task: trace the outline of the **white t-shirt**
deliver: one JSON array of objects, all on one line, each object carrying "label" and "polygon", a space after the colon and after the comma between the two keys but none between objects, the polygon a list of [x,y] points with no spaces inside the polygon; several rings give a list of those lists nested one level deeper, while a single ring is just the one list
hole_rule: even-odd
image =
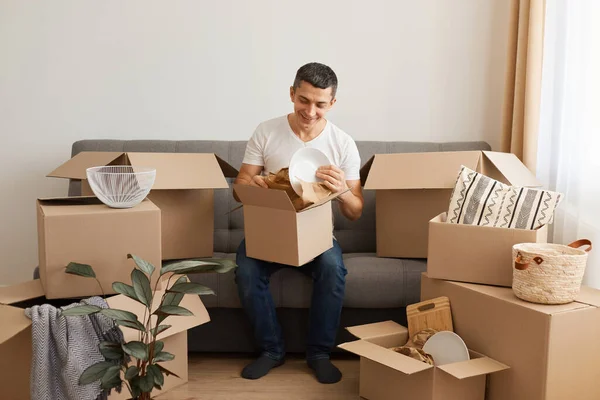
[{"label": "white t-shirt", "polygon": [[282,168],[287,168],[294,153],[304,147],[316,148],[324,153],[332,163],[344,171],[346,180],[360,180],[360,156],[355,142],[349,135],[327,120],[325,128],[317,137],[305,143],[292,131],[286,115],[260,123],[247,144],[243,163],[264,167],[264,173],[276,173]]}]

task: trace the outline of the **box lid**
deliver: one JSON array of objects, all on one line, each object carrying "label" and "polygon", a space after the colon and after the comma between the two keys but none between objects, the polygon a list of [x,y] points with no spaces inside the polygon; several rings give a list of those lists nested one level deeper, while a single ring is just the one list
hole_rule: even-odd
[{"label": "box lid", "polygon": [[9,286],[0,287],[0,304],[8,304],[8,305],[44,296],[44,291],[40,280],[37,279]]},{"label": "box lid", "polygon": [[295,209],[291,201],[285,191],[282,190],[270,189],[255,187],[243,184],[234,184],[234,189],[243,205],[271,208],[295,212]]},{"label": "box lid", "polygon": [[467,361],[460,362],[442,365],[436,367],[442,370],[458,379],[464,379],[476,376],[484,375],[508,369],[508,366],[485,356],[481,356]]},{"label": "box lid", "polygon": [[93,196],[76,196],[72,197],[42,198],[37,200],[41,213],[46,217],[72,215],[84,215],[110,213],[134,213],[152,211],[159,212],[159,209],[151,200],[145,199],[139,204],[134,207],[122,209],[108,207],[97,198]]},{"label": "box lid", "polygon": [[[579,298],[570,303],[557,305],[549,305],[527,302],[517,298],[514,294],[511,288],[450,281],[445,282],[451,285],[455,285],[463,288],[469,290],[493,297],[501,301],[508,302],[520,307],[534,310],[543,314],[551,315],[583,309],[591,307],[598,307],[600,304],[600,290],[583,287]],[[426,272],[422,273],[426,276]]]},{"label": "box lid", "polygon": [[392,189],[440,189],[451,188],[455,186],[460,166],[464,165],[474,170],[477,168],[481,155],[481,151],[466,151],[462,152],[438,152],[418,153],[376,154],[373,159],[368,161],[361,170],[362,175],[367,176],[364,186],[366,190],[373,189],[377,190]]},{"label": "box lid", "polygon": [[384,336],[388,336],[407,333],[407,328],[393,321],[390,320],[381,322],[361,325],[346,328],[351,334],[360,339],[366,339],[366,340]]},{"label": "box lid", "polygon": [[[534,174],[512,153],[507,153],[487,151],[483,151],[483,163],[490,162],[504,178],[505,183],[515,186],[524,187],[538,187],[542,185],[536,178]],[[494,174],[489,174],[493,178],[497,178],[492,175]]]},{"label": "box lid", "polygon": [[[192,312],[194,316],[169,316],[160,324],[173,326],[160,334],[156,338],[161,339],[203,324],[211,320],[206,309],[199,296],[188,294],[183,297],[180,306],[186,308]],[[130,298],[123,295],[117,295],[107,299],[110,308],[114,308],[131,312],[137,315],[139,320],[142,321],[146,309],[144,305]],[[137,340],[140,331],[129,328],[121,327],[126,341]],[[152,312],[157,309],[164,292],[156,290],[154,297],[154,301],[152,307]],[[153,321],[151,325],[155,326],[156,316],[152,316]]]},{"label": "box lid", "polygon": [[26,316],[23,309],[18,307],[10,306],[12,304],[44,296],[43,288],[39,280],[33,280],[10,286],[0,287],[0,321],[2,321],[2,329],[0,329],[0,343],[7,341],[29,327],[33,322]]},{"label": "box lid", "polygon": [[212,153],[177,153],[109,152],[81,152],[47,175],[49,177],[54,177],[76,179],[87,179],[86,168],[97,166],[122,164],[135,166],[157,168],[156,177],[153,189],[157,190],[166,189],[190,189],[229,188],[225,177],[234,177],[238,174],[236,169]]}]

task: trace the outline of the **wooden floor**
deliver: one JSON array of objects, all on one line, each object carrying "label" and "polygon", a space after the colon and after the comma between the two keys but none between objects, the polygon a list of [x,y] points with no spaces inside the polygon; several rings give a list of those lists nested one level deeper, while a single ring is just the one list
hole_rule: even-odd
[{"label": "wooden floor", "polygon": [[189,383],[156,397],[157,400],[233,400],[242,399],[246,400],[265,399],[315,400],[360,399],[358,394],[359,376],[359,360],[346,357],[333,359],[333,363],[343,372],[343,379],[336,384],[324,385],[317,382],[312,371],[308,368],[304,359],[299,356],[288,356],[284,365],[273,370],[266,376],[258,380],[247,380],[240,377],[240,372],[245,365],[250,362],[251,358],[239,355],[212,355],[190,354],[189,367]]}]

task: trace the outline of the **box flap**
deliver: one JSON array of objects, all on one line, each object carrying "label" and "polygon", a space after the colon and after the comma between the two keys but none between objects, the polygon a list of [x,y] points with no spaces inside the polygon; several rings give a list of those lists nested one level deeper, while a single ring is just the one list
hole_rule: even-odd
[{"label": "box flap", "polygon": [[492,373],[508,369],[506,365],[484,356],[484,357],[477,358],[466,361],[442,365],[437,367],[442,370],[459,379],[463,379]]},{"label": "box flap", "polygon": [[356,340],[358,341],[347,342],[339,345],[338,347],[381,364],[408,375],[420,372],[434,367],[428,364],[403,355],[394,351],[374,344],[364,340]]},{"label": "box flap", "polygon": [[18,284],[2,287],[0,287],[0,304],[12,304],[44,296],[44,291],[40,280],[36,279]]},{"label": "box flap", "polygon": [[132,166],[156,168],[156,178],[153,187],[154,190],[168,189],[194,189],[225,188],[229,187],[218,161],[215,155],[211,153],[143,153],[131,152],[127,154]]},{"label": "box flap", "polygon": [[361,186],[363,186],[364,187],[374,160],[375,156],[370,157],[367,162],[361,167],[360,172],[360,176]]},{"label": "box flap", "polygon": [[465,151],[463,152],[403,153],[399,154],[376,154],[365,184],[365,189],[433,189],[454,188],[461,164],[475,170],[481,157],[481,151]]},{"label": "box flap", "polygon": [[29,318],[25,316],[24,309],[7,305],[0,305],[0,321],[2,321],[2,326],[0,329],[0,344],[5,342],[29,327],[33,323]]},{"label": "box flap", "polygon": [[90,196],[78,196],[74,197],[38,199],[38,203],[42,213],[46,217],[70,215],[86,215],[104,213],[117,213],[124,214],[145,212],[158,210],[158,207],[150,200],[146,198],[139,204],[131,208],[123,208],[123,209],[108,207],[97,198]]},{"label": "box flap", "polygon": [[224,160],[219,157],[215,155],[216,158],[223,173],[223,175],[227,178],[236,178],[239,173],[239,171]]},{"label": "box flap", "polygon": [[47,175],[47,177],[54,177],[76,179],[87,179],[86,169],[91,167],[108,165],[112,161],[125,153],[121,152],[91,152],[87,151],[79,153]]},{"label": "box flap", "polygon": [[[185,295],[181,301],[180,306],[188,309],[195,315],[191,316],[169,316],[160,324],[172,325],[172,327],[158,335],[158,339],[171,336],[177,333],[185,331],[196,326],[204,324],[210,320],[207,310],[198,295]],[[143,318],[146,307],[140,303],[123,295],[117,295],[107,299],[110,308],[112,308],[129,311],[137,315],[140,322]],[[138,339],[139,331],[129,328],[121,327],[126,341]],[[157,291],[155,291],[154,300],[152,310],[156,310],[165,291]],[[155,320],[156,316],[153,316],[152,326],[155,326]]]},{"label": "box flap", "polygon": [[351,334],[360,339],[365,339],[365,340],[383,336],[394,335],[400,333],[407,333],[407,328],[393,321],[390,320],[381,322],[349,327],[346,328]]},{"label": "box flap", "polygon": [[301,213],[320,206],[326,203],[335,199],[341,195],[351,190],[352,189],[348,188],[347,189],[341,192],[336,193],[329,196],[312,205],[305,208],[299,211],[299,213]]},{"label": "box flap", "polygon": [[282,190],[260,188],[242,184],[234,184],[234,189],[243,205],[278,209],[282,210],[295,212],[295,209],[286,192]]},{"label": "box flap", "polygon": [[534,174],[512,153],[504,153],[500,152],[484,151],[483,153],[485,157],[483,161],[492,163],[506,179],[507,183],[513,186],[526,187],[538,187],[542,185],[536,178]]}]

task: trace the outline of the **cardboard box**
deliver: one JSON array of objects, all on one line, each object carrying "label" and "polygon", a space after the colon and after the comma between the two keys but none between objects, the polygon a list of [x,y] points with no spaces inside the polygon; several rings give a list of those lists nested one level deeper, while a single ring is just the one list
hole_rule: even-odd
[{"label": "cardboard box", "polygon": [[247,255],[252,258],[294,266],[302,266],[324,252],[333,247],[333,222],[331,201],[342,193],[332,195],[311,206],[297,212],[285,191],[272,189],[267,189],[240,184],[235,184],[234,189],[243,205],[245,235]]},{"label": "cardboard box", "polygon": [[583,286],[577,301],[563,305],[540,305],[519,300],[509,288],[463,283],[432,279],[422,274],[421,299],[430,299],[440,296],[449,296],[452,309],[455,330],[471,348],[510,366],[510,370],[504,373],[491,375],[488,390],[488,400],[562,400],[567,399],[590,400],[600,399],[600,339],[600,291]]},{"label": "cardboard box", "polygon": [[[0,320],[4,321],[0,329],[0,350],[3,354],[0,358],[0,369],[3,373],[0,377],[1,389],[1,398],[15,400],[30,400],[30,375],[32,351],[32,321],[24,315],[24,308],[8,305],[30,300],[35,304],[43,304],[47,300],[43,297],[43,288],[38,280],[33,280],[22,284],[0,288]],[[206,323],[210,320],[207,311],[199,297],[195,295],[186,295],[180,305],[190,310],[195,316],[177,317],[168,317],[164,323],[173,326],[157,337],[165,343],[164,350],[175,355],[175,359],[161,364],[181,377],[165,376],[165,383],[161,391],[155,391],[155,395],[166,392],[188,381],[187,346],[187,329]],[[110,307],[125,310],[135,313],[139,319],[143,319],[143,306],[121,294],[106,299]],[[136,340],[138,332],[128,328],[122,328],[126,341]],[[121,394],[114,392],[108,397],[112,400],[123,400],[130,397],[128,392],[125,388]],[[157,291],[155,296],[162,296],[162,292]]]},{"label": "cardboard box", "polygon": [[[145,200],[137,206],[129,209],[116,209],[108,207],[94,197],[72,197],[68,198],[41,199],[37,200],[38,248],[40,277],[47,299],[82,297],[103,294],[95,279],[88,279],[65,273],[65,267],[72,262],[92,265],[105,294],[113,294],[112,283],[116,281],[129,282],[131,272],[135,265],[134,261],[127,258],[127,254],[134,254],[150,262],[157,267],[161,267],[161,211],[149,200]],[[158,279],[158,274],[154,274],[153,283]]]},{"label": "cardboard box", "polygon": [[214,154],[200,153],[148,153],[126,152],[81,152],[49,174],[47,176],[82,180],[82,195],[93,195],[87,180],[86,169],[93,166],[114,165],[126,165],[150,167],[156,168],[156,180],[148,196],[162,211],[162,257],[166,260],[202,257],[209,257],[213,256],[214,214],[214,196],[213,189],[225,188],[229,187],[225,177],[237,177],[237,170]]},{"label": "cardboard box", "polygon": [[360,356],[360,382],[359,393],[361,397],[370,400],[394,400],[400,397],[413,400],[483,400],[485,396],[486,375],[507,369],[507,366],[470,350],[471,359],[468,361],[443,365],[435,367],[391,350],[390,348],[404,345],[408,339],[408,332],[406,328],[392,321],[377,323],[347,328],[349,332],[361,340],[344,343],[338,346]]},{"label": "cardboard box", "polygon": [[518,159],[514,154],[485,151],[463,151],[458,152],[405,153],[395,154],[379,154],[372,157],[361,169],[361,180],[366,190],[376,190],[376,212],[377,256],[382,257],[426,258],[428,254],[428,224],[431,219],[440,213],[448,210],[451,194],[456,182],[461,164],[506,184],[527,187],[536,187],[541,185],[533,175]]},{"label": "cardboard box", "polygon": [[512,246],[519,243],[547,243],[547,226],[534,230],[517,229],[446,223],[446,211],[432,219],[429,223],[429,237],[427,267],[427,274],[431,278],[468,282],[511,287],[513,274],[514,262],[512,258]]}]

